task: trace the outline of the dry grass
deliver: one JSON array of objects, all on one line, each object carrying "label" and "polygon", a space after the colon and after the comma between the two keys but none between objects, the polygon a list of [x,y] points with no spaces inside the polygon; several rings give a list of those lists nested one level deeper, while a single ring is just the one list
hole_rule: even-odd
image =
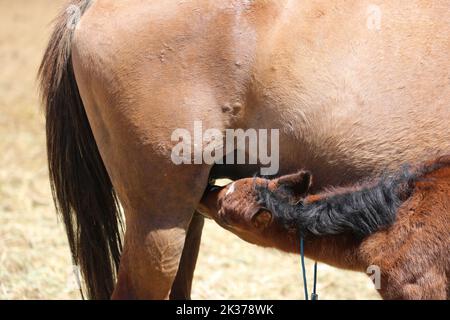
[{"label": "dry grass", "polygon": [[[45,159],[43,117],[40,111],[35,80],[37,68],[50,30],[49,23],[63,1],[49,0],[0,0],[0,200],[0,299],[80,299],[79,294],[68,287],[71,271],[71,263],[68,248],[62,226],[58,222],[52,205],[48,183]],[[278,252],[257,248],[243,242],[209,222],[205,229],[193,292],[193,298],[229,299],[268,298],[278,299],[301,298],[302,294],[298,257],[285,255]],[[319,289],[322,299],[365,299],[378,298],[366,276],[338,270],[322,265],[319,272]]]}]

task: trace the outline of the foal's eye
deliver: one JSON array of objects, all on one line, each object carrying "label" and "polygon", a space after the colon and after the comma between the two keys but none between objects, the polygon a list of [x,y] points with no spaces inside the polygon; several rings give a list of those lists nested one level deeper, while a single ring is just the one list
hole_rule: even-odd
[{"label": "foal's eye", "polygon": [[294,199],[290,201],[290,205],[303,207],[304,205],[304,201],[306,201],[302,198],[303,199]]},{"label": "foal's eye", "polygon": [[266,208],[262,207],[258,209],[257,208],[256,213],[255,212],[252,216],[251,220],[254,226],[255,227],[261,230],[263,230],[269,226],[273,220],[273,216],[271,211]]}]

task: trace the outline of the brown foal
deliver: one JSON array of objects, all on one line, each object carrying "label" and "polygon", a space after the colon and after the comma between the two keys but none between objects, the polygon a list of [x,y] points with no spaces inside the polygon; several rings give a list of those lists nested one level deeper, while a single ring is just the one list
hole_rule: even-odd
[{"label": "brown foal", "polygon": [[275,179],[252,178],[239,180],[221,189],[209,192],[203,199],[201,211],[222,226],[247,241],[260,246],[276,248],[287,252],[298,253],[300,236],[305,238],[305,254],[311,258],[341,268],[365,272],[369,266],[377,266],[381,272],[381,287],[378,291],[384,299],[450,299],[450,155],[415,167],[405,167],[394,175],[389,175],[353,186],[325,191],[316,195],[307,195],[311,182],[311,174],[305,171]]}]

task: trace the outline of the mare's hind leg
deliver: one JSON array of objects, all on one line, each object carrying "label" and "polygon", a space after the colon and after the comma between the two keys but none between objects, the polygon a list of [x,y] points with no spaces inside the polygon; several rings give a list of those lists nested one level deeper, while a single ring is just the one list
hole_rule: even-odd
[{"label": "mare's hind leg", "polygon": [[[142,92],[132,87],[130,95],[138,98],[133,99],[133,104],[123,104],[122,99],[116,99],[122,104],[114,105],[108,97],[113,94],[104,88],[97,89],[94,98],[85,79],[78,84],[84,98],[85,106],[96,141],[107,169],[125,212],[126,226],[123,251],[117,285],[112,298],[137,299],[168,299],[176,276],[185,241],[186,234],[193,215],[207,186],[210,169],[209,165],[176,165],[171,158],[172,149],[177,143],[172,140],[172,134],[177,128],[189,130],[194,127],[195,116],[202,116],[206,128],[221,128],[221,124],[210,120],[203,110],[215,104],[201,96],[196,98],[194,106],[184,106],[190,99],[185,98],[197,93],[179,91],[172,93],[170,99],[165,95],[147,91],[147,87],[155,88],[149,80]],[[182,107],[186,112],[176,112]]]},{"label": "mare's hind leg", "polygon": [[192,219],[188,230],[182,255],[178,271],[172,289],[170,296],[170,299],[177,300],[185,300],[191,298],[191,291],[193,278],[201,241],[201,236],[204,224],[204,218],[200,214],[196,213]]},{"label": "mare's hind leg", "polygon": [[[215,51],[216,46],[211,46],[211,68],[206,67],[204,59],[192,59],[200,44],[193,40],[203,41],[203,32],[191,37],[193,41],[180,41],[178,36],[188,30],[168,28],[161,33],[160,26],[154,27],[146,15],[133,16],[132,27],[128,27],[129,14],[122,17],[123,28],[118,33],[117,19],[102,18],[103,7],[94,4],[80,22],[83,27],[77,29],[73,46],[73,62],[78,85],[95,138],[106,167],[125,211],[126,227],[124,246],[114,298],[165,299],[169,297],[185,244],[186,233],[194,213],[206,188],[211,167],[207,165],[176,165],[171,158],[171,150],[179,141],[172,136],[177,128],[191,133],[193,148],[197,145],[193,131],[195,121],[201,121],[204,129],[216,128],[222,132],[229,126],[233,114],[221,107],[226,103],[233,105],[235,101],[243,105],[244,101],[237,100],[245,96],[236,90],[235,85],[223,86],[239,75],[246,78],[243,67],[236,73],[234,63],[230,64],[230,71],[219,66],[211,79],[211,69],[223,63],[217,63],[217,55],[228,50]],[[171,43],[170,57],[160,60],[161,45]],[[139,33],[139,41],[133,41],[137,30],[148,30]],[[124,11],[114,8],[112,15],[120,15]],[[201,146],[195,151],[203,151]]]},{"label": "mare's hind leg", "polygon": [[127,192],[130,196],[136,197],[135,201],[124,205],[127,221],[124,248],[119,273],[117,286],[112,298],[121,299],[168,299],[175,279],[185,243],[186,234],[197,204],[201,196],[208,177],[208,172],[206,168],[189,166],[176,168],[167,165],[167,169],[157,165],[155,177],[143,180],[139,188],[129,188]]}]

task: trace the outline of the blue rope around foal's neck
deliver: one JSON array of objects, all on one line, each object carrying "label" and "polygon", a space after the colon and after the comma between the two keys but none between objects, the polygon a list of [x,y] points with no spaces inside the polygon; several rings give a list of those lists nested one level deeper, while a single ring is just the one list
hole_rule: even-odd
[{"label": "blue rope around foal's neck", "polygon": [[[305,300],[309,300],[309,295],[307,285],[306,268],[305,264],[304,245],[304,240],[302,236],[300,239],[300,248],[301,262],[303,278],[304,288]],[[318,296],[316,291],[317,287],[317,269],[318,265],[316,261],[314,267],[314,276],[313,291],[311,296],[311,300],[318,300]]]}]

